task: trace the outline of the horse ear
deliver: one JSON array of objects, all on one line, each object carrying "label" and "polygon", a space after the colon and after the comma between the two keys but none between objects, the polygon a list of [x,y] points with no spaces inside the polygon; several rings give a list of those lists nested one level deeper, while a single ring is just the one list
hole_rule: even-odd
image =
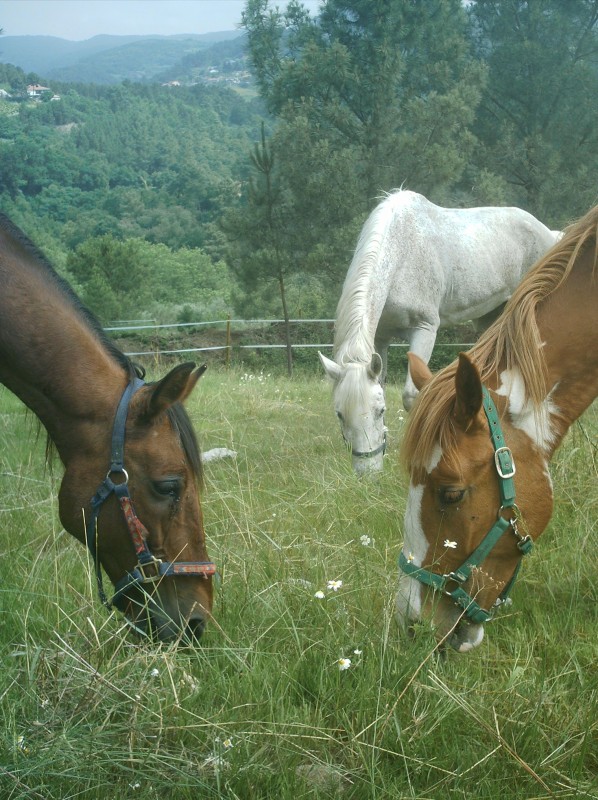
[{"label": "horse ear", "polygon": [[481,410],[483,399],[481,380],[477,368],[465,353],[460,353],[455,379],[456,396],[453,414],[458,425],[465,430],[469,428]]},{"label": "horse ear", "polygon": [[325,356],[318,350],[318,355],[321,363],[328,377],[334,381],[336,381],[339,379],[341,370],[340,366],[330,359]]},{"label": "horse ear", "polygon": [[370,364],[368,367],[368,374],[370,378],[374,379],[378,379],[382,371],[383,365],[382,358],[377,352],[373,352]]},{"label": "horse ear", "polygon": [[146,398],[146,413],[149,418],[153,418],[159,415],[176,402],[182,402],[188,397],[207,367],[205,364],[195,370],[195,363],[185,363],[174,368],[163,378],[155,384],[147,387],[150,393]]},{"label": "horse ear", "polygon": [[407,355],[410,375],[417,390],[420,391],[423,387],[433,376],[427,364],[416,354],[412,352],[408,352]]}]

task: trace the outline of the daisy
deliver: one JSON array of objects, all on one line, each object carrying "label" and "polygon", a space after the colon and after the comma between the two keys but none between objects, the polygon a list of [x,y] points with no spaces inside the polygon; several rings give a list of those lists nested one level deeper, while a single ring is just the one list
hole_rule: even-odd
[{"label": "daisy", "polygon": [[366,547],[370,545],[372,540],[371,539],[368,535],[365,534],[361,535],[360,540],[361,544]]},{"label": "daisy", "polygon": [[444,539],[444,546],[445,548],[456,549],[457,547],[457,542],[446,539],[445,541]]},{"label": "daisy", "polygon": [[319,590],[315,592],[314,597],[317,599],[324,599],[325,595],[323,591]]},{"label": "daisy", "polygon": [[339,670],[342,671],[348,670],[351,666],[351,660],[352,659],[343,657],[337,660],[339,661],[337,662]]},{"label": "daisy", "polygon": [[332,590],[335,592],[342,587],[344,581],[340,580],[329,580],[327,583],[327,588]]}]

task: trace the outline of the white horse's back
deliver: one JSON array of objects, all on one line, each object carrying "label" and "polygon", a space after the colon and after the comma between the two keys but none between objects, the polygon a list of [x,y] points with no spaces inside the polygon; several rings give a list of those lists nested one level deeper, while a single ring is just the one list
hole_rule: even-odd
[{"label": "white horse's back", "polygon": [[[407,330],[422,320],[444,326],[482,317],[506,301],[529,267],[555,243],[555,234],[529,213],[516,207],[482,207],[466,209],[441,208],[419,194],[407,190],[388,195],[371,215],[362,232],[362,254],[358,249],[348,274],[337,311],[337,326],[354,297],[353,284],[360,284],[366,301],[371,309],[370,326],[376,331],[383,315],[385,324],[395,329]],[[369,255],[367,260],[359,257],[365,252]]]}]

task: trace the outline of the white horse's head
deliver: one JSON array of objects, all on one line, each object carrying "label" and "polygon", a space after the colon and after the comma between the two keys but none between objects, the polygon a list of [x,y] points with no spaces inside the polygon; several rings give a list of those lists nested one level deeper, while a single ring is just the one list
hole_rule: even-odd
[{"label": "white horse's head", "polygon": [[319,353],[319,358],[328,376],[334,383],[333,395],[335,411],[340,423],[343,437],[351,452],[354,470],[360,475],[381,470],[386,446],[386,428],[384,422],[385,405],[384,392],[380,380],[382,369],[382,360],[377,353],[373,354],[370,362],[366,364],[354,362],[342,366]]}]

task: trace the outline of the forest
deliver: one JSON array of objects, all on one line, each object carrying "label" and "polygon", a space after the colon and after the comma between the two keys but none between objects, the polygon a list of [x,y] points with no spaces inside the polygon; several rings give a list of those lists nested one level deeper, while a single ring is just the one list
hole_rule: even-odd
[{"label": "forest", "polygon": [[[551,228],[562,228],[597,202],[598,148],[598,0],[478,0],[465,4],[458,0],[326,0],[315,18],[296,0],[282,12],[270,0],[247,0],[243,16],[250,87],[189,80],[192,54],[163,81],[109,85],[58,82],[4,63],[0,67],[0,208],[31,237],[103,321],[147,317],[163,322],[236,316],[332,316],[357,237],[368,214],[384,193],[403,186],[445,206],[514,205],[527,209]],[[38,84],[52,89],[35,98],[27,97],[27,86]]]}]

